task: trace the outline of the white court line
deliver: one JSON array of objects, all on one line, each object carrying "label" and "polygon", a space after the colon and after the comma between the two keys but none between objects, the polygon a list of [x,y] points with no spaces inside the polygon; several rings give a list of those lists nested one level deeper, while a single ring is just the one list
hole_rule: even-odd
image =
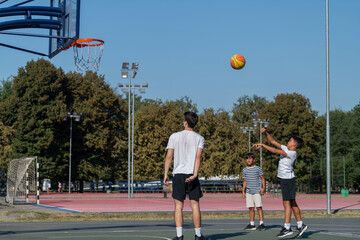
[{"label": "white court line", "polygon": [[[120,237],[135,238],[140,238],[138,237],[149,239],[147,238],[157,239],[172,240],[169,238],[157,236],[141,235],[120,235]],[[81,236],[71,236],[53,237],[47,237],[47,239],[67,239],[84,238],[94,238],[98,239],[99,237],[100,236],[88,235],[85,235]],[[112,238],[119,238],[119,236],[117,235],[113,235],[107,236],[102,235],[101,237]]]},{"label": "white court line", "polygon": [[356,238],[360,238],[360,235],[356,234],[349,233],[345,233],[329,232],[320,232],[320,234],[328,235],[337,236],[345,237]]}]

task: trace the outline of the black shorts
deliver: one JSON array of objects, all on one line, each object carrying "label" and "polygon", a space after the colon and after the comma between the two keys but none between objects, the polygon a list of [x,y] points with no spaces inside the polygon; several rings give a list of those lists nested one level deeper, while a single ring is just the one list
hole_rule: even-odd
[{"label": "black shorts", "polygon": [[280,179],[280,183],[282,192],[283,201],[291,200],[295,200],[296,192],[296,185],[295,178],[291,178],[293,179]]},{"label": "black shorts", "polygon": [[189,177],[193,175],[191,174],[175,174],[173,178],[173,191],[172,196],[174,199],[181,200],[185,200],[186,198],[186,194],[188,194],[190,200],[197,200],[203,196],[200,186],[200,183],[198,178],[195,179],[191,182],[186,184],[185,180]]}]

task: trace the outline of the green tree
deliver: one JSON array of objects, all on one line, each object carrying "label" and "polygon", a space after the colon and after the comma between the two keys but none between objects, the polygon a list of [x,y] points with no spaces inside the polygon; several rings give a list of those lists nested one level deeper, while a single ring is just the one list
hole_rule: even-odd
[{"label": "green tree", "polygon": [[0,102],[3,102],[7,97],[11,95],[12,91],[12,87],[13,83],[12,77],[10,77],[6,79],[8,80],[1,80],[0,84]]},{"label": "green tree", "polygon": [[200,170],[201,175],[205,177],[218,176],[225,176],[238,175],[241,173],[241,169],[245,166],[244,156],[248,150],[247,137],[240,131],[239,126],[231,121],[229,113],[225,111],[220,111],[216,112],[212,109],[205,109],[203,114],[200,114],[200,121],[197,128],[200,135],[204,136],[205,140],[205,146],[202,166]]},{"label": "green tree", "polygon": [[134,163],[134,177],[138,179],[160,179],[162,180],[164,172],[164,161],[166,153],[166,148],[170,134],[183,130],[183,113],[187,111],[197,111],[196,106],[188,97],[183,97],[174,101],[163,102],[160,100],[152,100],[146,99],[142,102],[141,106],[135,115],[135,132]]},{"label": "green tree", "polygon": [[240,123],[244,123],[251,122],[254,117],[258,115],[259,115],[263,108],[267,105],[268,101],[263,97],[260,97],[256,95],[253,95],[253,97],[247,96],[249,95],[245,95],[241,97],[240,97],[234,105],[232,110],[233,116],[232,114],[232,119],[236,122]]},{"label": "green tree", "polygon": [[43,176],[59,176],[63,175],[62,166],[63,155],[61,149],[62,144],[57,140],[57,136],[63,131],[59,128],[60,118],[60,112],[64,112],[66,108],[65,100],[67,81],[63,72],[61,69],[57,69],[47,61],[43,59],[28,62],[26,66],[19,68],[17,76],[14,77],[11,94],[0,104],[0,115],[5,125],[14,129],[14,136],[11,145],[11,153],[9,154],[11,158],[26,156],[40,156],[40,166]]},{"label": "green tree", "polygon": [[164,161],[166,153],[166,148],[170,135],[175,132],[183,130],[183,115],[177,106],[176,102],[169,102],[163,103],[159,100],[155,104],[151,104],[140,108],[136,114],[135,123],[135,132],[134,169],[134,174],[136,179],[160,179],[162,180],[164,172]]},{"label": "green tree", "polygon": [[[69,79],[69,96],[67,104],[67,110],[82,113],[81,121],[73,125],[73,149],[74,177],[78,179],[90,180],[93,179],[101,179],[112,180],[124,177],[127,173],[125,166],[127,136],[125,126],[127,115],[125,102],[116,96],[113,89],[104,81],[104,76],[99,76],[95,73],[91,72],[88,72],[83,76],[77,73],[69,73],[65,76]],[[64,125],[68,126],[69,122],[63,122],[64,129],[70,129]]]},{"label": "green tree", "polygon": [[6,170],[10,159],[11,145],[11,141],[13,137],[14,131],[12,127],[10,126],[5,126],[1,120],[0,122],[0,170]]},{"label": "green tree", "polygon": [[350,150],[349,157],[350,161],[348,163],[346,168],[348,176],[348,180],[347,181],[351,187],[357,189],[359,193],[360,191],[360,167],[359,169],[360,161],[360,147],[359,149],[360,143],[360,103],[354,107],[350,113],[351,121],[350,126],[352,127],[350,128],[348,136],[343,136],[349,138],[352,144],[349,146]]}]

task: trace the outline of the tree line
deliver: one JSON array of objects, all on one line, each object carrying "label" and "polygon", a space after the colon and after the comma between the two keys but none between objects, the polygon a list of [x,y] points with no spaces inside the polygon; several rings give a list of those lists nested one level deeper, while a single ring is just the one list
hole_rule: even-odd
[{"label": "tree line", "polygon": [[[60,68],[56,68],[48,60],[40,59],[26,63],[25,67],[20,67],[16,76],[1,81],[0,90],[0,170],[6,170],[10,159],[26,156],[38,156],[40,160],[40,168],[41,178],[50,178],[54,181],[66,181],[68,176],[70,121],[66,116],[68,112],[82,113],[81,120],[73,123],[72,156],[72,179],[85,180],[99,179],[110,180],[127,179],[127,154],[128,150],[127,133],[128,110],[126,96],[120,95],[105,82],[105,77],[92,72],[81,74],[73,72],[66,73]],[[203,177],[239,175],[246,165],[245,158],[249,143],[248,133],[244,134],[240,127],[253,127],[253,118],[270,119],[268,130],[279,143],[286,144],[292,134],[301,135],[306,145],[298,151],[298,158],[295,164],[295,172],[298,181],[311,190],[322,190],[325,178],[325,172],[320,160],[326,156],[325,147],[325,118],[312,109],[309,99],[297,93],[279,93],[271,102],[260,96],[240,96],[231,111],[209,108],[199,112],[196,105],[187,97],[171,101],[163,101],[159,99],[143,99],[137,95],[135,104],[134,179],[154,179],[161,180],[163,176],[163,166],[168,138],[174,132],[182,130],[183,112],[188,111],[198,112],[199,122],[195,130],[206,139],[200,175]],[[346,167],[347,188],[358,188],[360,183],[360,154],[359,145],[360,103],[348,112],[337,110],[331,112],[331,156],[342,156],[346,158]],[[276,182],[278,157],[264,150],[262,163],[265,179],[271,182]],[[251,137],[251,143],[259,142],[259,126]],[[259,151],[254,151],[259,161]],[[342,171],[340,166],[336,171]]]}]

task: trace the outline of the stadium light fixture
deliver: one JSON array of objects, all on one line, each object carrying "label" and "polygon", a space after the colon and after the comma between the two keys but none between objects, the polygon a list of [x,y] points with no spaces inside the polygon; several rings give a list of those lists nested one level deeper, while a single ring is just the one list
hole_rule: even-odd
[{"label": "stadium light fixture", "polygon": [[121,71],[123,72],[121,72],[121,77],[124,78],[128,78],[128,72]]},{"label": "stadium light fixture", "polygon": [[134,70],[138,70],[139,64],[140,63],[132,63],[132,69]]},{"label": "stadium light fixture", "polygon": [[122,65],[122,69],[129,69],[129,63],[127,62],[123,62]]}]

